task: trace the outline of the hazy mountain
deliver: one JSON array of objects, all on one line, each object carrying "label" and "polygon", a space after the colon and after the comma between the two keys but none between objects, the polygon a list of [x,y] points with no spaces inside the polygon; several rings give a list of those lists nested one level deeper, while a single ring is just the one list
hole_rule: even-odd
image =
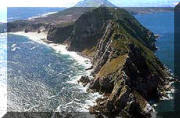
[{"label": "hazy mountain", "polygon": [[114,5],[110,2],[107,0],[84,0],[79,2],[74,6],[77,7],[97,7],[102,6],[111,7],[115,7],[115,5]]}]

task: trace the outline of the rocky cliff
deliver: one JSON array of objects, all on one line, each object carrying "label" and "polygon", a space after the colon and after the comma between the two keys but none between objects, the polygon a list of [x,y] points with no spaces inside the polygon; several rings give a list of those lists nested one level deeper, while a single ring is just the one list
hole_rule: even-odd
[{"label": "rocky cliff", "polygon": [[42,30],[40,31],[48,30],[51,26],[50,24],[38,23],[39,22],[35,23],[31,21],[25,20],[17,20],[19,21],[9,22],[7,24],[7,32],[14,32],[21,31],[30,32],[34,32],[40,30],[38,31]]},{"label": "rocky cliff", "polygon": [[[154,54],[153,51],[156,50],[155,43],[155,37],[153,33],[144,27],[132,16],[126,11],[122,9],[101,7],[86,13],[81,16],[75,23],[68,26],[63,27],[54,29],[48,33],[48,36],[50,40],[61,43],[68,43],[68,50],[78,51],[92,59],[93,66],[93,70],[92,74],[94,78],[90,83],[89,87],[89,91],[96,91],[104,94],[106,96],[102,99],[97,100],[97,105],[90,108],[91,113],[97,113],[99,112],[110,117],[116,116],[131,117],[150,117],[150,113],[152,109],[149,104],[150,101],[158,102],[162,96],[167,96],[165,91],[170,89],[170,86],[168,86],[170,79],[169,80],[170,75],[162,64],[159,60]],[[62,35],[67,32],[67,35]]]},{"label": "rocky cliff", "polygon": [[[110,28],[109,26],[109,29],[105,28],[109,25],[110,25],[109,22],[116,22],[119,26],[116,27],[122,26],[121,27],[121,28],[131,35],[134,38],[139,41],[143,44],[150,49],[154,50],[156,49],[155,44],[155,37],[152,32],[151,32],[145,28],[132,16],[126,11],[122,9],[115,8],[111,8],[101,7],[99,8],[89,12],[84,13],[74,24],[73,32],[71,37],[70,40],[70,44],[69,49],[72,50],[80,51],[84,50],[88,48],[92,48],[100,39],[104,34],[106,29],[107,30],[111,29]],[[89,42],[88,45],[87,44],[86,46],[87,42]],[[78,47],[80,46],[85,46],[83,47]],[[120,30],[122,29],[118,29],[116,30]],[[92,43],[94,44],[89,44]]]},{"label": "rocky cliff", "polygon": [[10,32],[25,31],[31,31],[35,32],[39,30],[43,30],[45,29],[47,31],[52,28],[55,27],[63,27],[69,25],[67,24],[72,24],[74,22],[84,13],[92,10],[96,8],[92,7],[94,8],[89,7],[87,8],[82,7],[84,8],[78,7],[71,7],[73,8],[68,8],[53,14],[48,15],[47,17],[42,17],[36,18],[29,20],[20,20],[9,22],[7,24],[7,31]]},{"label": "rocky cliff", "polygon": [[[73,7],[65,9],[56,13],[48,15],[49,16],[36,18],[29,20],[19,20],[7,23],[7,31],[10,32],[25,31],[26,29],[26,32],[31,31],[36,32],[40,30],[43,31],[43,29],[46,29],[47,32],[51,27],[57,27],[57,28],[66,26],[67,24],[71,24],[77,21],[81,15],[85,13],[93,10],[100,6],[113,7],[115,7],[115,5],[114,5],[107,0],[98,0],[94,1],[90,0],[83,0],[85,1],[80,1],[78,4]],[[131,14],[147,13],[158,12],[171,11],[174,9],[172,8],[122,8],[125,9]]]}]

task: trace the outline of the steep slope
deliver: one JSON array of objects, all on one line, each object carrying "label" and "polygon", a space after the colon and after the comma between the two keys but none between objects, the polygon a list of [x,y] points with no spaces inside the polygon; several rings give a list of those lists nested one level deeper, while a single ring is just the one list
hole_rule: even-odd
[{"label": "steep slope", "polygon": [[[110,117],[114,116],[133,117],[149,117],[150,113],[152,109],[149,104],[149,101],[159,101],[161,97],[166,96],[166,90],[170,90],[170,86],[168,86],[170,79],[170,75],[153,52],[156,49],[155,44],[155,38],[154,34],[147,29],[142,26],[137,20],[126,11],[122,9],[101,7],[86,13],[81,16],[75,23],[70,26],[65,26],[64,28],[72,27],[67,31],[68,35],[64,37],[56,37],[57,35],[53,34],[51,37],[52,32],[49,32],[49,36],[53,40],[58,38],[59,43],[68,43],[68,50],[78,51],[92,59],[93,66],[93,70],[92,74],[94,78],[91,82],[89,88],[90,91],[97,91],[106,95],[104,99],[97,100],[97,105],[91,108],[90,110],[93,114],[99,112],[106,115]],[[52,31],[59,31],[56,28]],[[63,31],[63,28],[58,29]]]},{"label": "steep slope", "polygon": [[32,31],[34,32],[42,29],[42,27],[46,29],[47,32],[51,27],[53,27],[57,25],[61,27],[62,26],[73,23],[74,22],[83,14],[96,8],[97,7],[102,6],[111,7],[115,7],[113,4],[106,0],[85,0],[78,3],[74,7],[68,8],[53,14],[48,15],[47,17],[42,17],[36,18],[29,20],[19,20],[7,23],[7,30],[8,32],[25,31]]},{"label": "steep slope", "polygon": [[[7,30],[8,32],[25,31],[31,31],[36,32],[45,28],[46,32],[47,31],[52,27],[56,27],[55,26],[59,27],[63,27],[62,26],[74,23],[81,15],[87,12],[91,11],[99,6],[114,7],[116,7],[115,6],[106,0],[85,0],[80,2],[82,3],[82,7],[80,7],[81,4],[79,3],[80,5],[75,5],[74,7],[65,9],[54,14],[51,14],[46,17],[35,18],[30,20],[19,20],[7,23]],[[147,13],[160,12],[167,11],[171,11],[174,9],[172,8],[123,8],[125,9],[132,14]]]},{"label": "steep slope", "polygon": [[72,8],[65,9],[54,14],[51,14],[46,17],[42,17],[29,20],[19,20],[7,23],[7,31],[10,32],[22,31],[27,29],[29,31],[37,31],[39,30],[43,27],[45,27],[45,30],[48,31],[50,27],[55,27],[55,26],[59,27],[63,27],[74,22],[84,13],[92,10],[96,8],[85,7],[87,8],[76,7],[72,7]]},{"label": "steep slope", "polygon": [[[154,50],[156,49],[155,44],[155,37],[152,32],[151,32],[145,28],[132,16],[126,11],[122,9],[114,8],[110,8],[102,7],[92,11],[84,13],[74,24],[73,33],[71,38],[70,39],[70,44],[69,49],[71,50],[82,51],[86,49],[92,48],[98,41],[103,35],[105,31],[106,27],[110,21],[114,22],[118,22],[119,25],[129,33],[130,33],[132,37],[138,40],[142,43],[147,47],[153,50]],[[86,46],[87,42],[89,42],[88,45],[87,44]]]},{"label": "steep slope", "polygon": [[74,6],[77,7],[98,7],[102,6],[111,7],[115,7],[115,5],[114,5],[110,2],[107,0],[84,0],[79,2]]}]

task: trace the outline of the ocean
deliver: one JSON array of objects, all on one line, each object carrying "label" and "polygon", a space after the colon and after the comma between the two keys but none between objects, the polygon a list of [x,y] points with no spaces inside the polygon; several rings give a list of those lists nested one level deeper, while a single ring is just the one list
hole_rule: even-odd
[{"label": "ocean", "polygon": [[[150,30],[155,34],[159,35],[159,37],[156,42],[156,47],[157,45],[158,49],[155,53],[156,55],[161,61],[170,71],[172,74],[174,71],[174,12],[161,12],[157,13],[141,14],[135,16],[138,21],[144,26]],[[160,102],[156,108],[157,111],[160,112],[173,112],[174,110],[174,100],[167,100],[165,101],[160,101]],[[174,93],[170,96],[174,97]]]},{"label": "ocean", "polygon": [[[76,80],[82,75],[87,74],[85,70],[86,66],[81,63],[73,58],[71,54],[65,54],[57,52],[56,50],[46,45],[31,40],[27,37],[18,35],[9,34],[7,44],[7,53],[8,81],[8,110],[13,111],[56,111],[54,110],[63,111],[87,111],[88,106],[92,104],[92,100],[99,96],[98,94],[93,94],[87,93],[81,85],[77,84]],[[143,25],[152,31],[160,36],[157,40],[156,44],[158,49],[155,53],[160,60],[173,72],[174,64],[173,60],[174,55],[173,52],[174,43],[174,39],[173,12],[161,12],[163,13],[144,14],[140,14],[135,16]],[[19,8],[8,8],[8,21],[18,20],[31,18],[35,16],[40,16],[41,14],[45,14],[49,12],[55,12],[60,9],[46,10],[50,8],[36,8],[37,10],[33,12],[32,8],[20,8],[22,10],[18,10]],[[168,101],[163,101],[158,104],[157,111],[160,112],[165,112],[172,111],[174,106],[174,100]],[[45,9],[46,9],[43,13],[42,11]],[[18,12],[18,15],[14,14]]]},{"label": "ocean", "polygon": [[64,10],[66,8],[54,7],[8,7],[7,10],[7,21],[10,22],[16,20],[22,20],[34,18],[39,17],[43,17],[49,14],[54,13],[58,11]]},{"label": "ocean", "polygon": [[[83,75],[90,74],[85,70],[91,66],[90,61],[85,59],[74,52],[69,52],[63,47],[58,47],[54,45],[49,46],[37,40],[36,41],[32,40],[25,36],[11,34],[7,34],[7,38],[7,87],[8,92],[7,95],[7,110],[16,112],[17,111],[24,112],[22,111],[47,112],[56,111],[63,112],[61,111],[72,112],[87,112],[89,107],[93,105],[97,97],[101,96],[97,93],[87,93],[85,88],[81,85],[76,82]],[[62,8],[8,8],[8,13],[7,17],[8,21],[21,20],[37,17],[45,17],[45,15],[54,12],[64,9]],[[2,43],[6,44],[6,42]]]},{"label": "ocean", "polygon": [[[57,110],[58,111],[67,111],[71,112],[75,111],[84,112],[88,110],[89,101],[93,100],[96,96],[96,94],[90,94],[86,92],[85,88],[77,83],[77,81],[81,76],[87,74],[85,70],[87,67],[73,58],[68,54],[62,54],[58,52],[54,49],[45,45],[31,40],[24,36],[10,34],[7,38],[8,38],[8,42],[7,57],[8,62],[7,63],[7,69],[8,99],[8,111],[35,111],[48,112]],[[88,64],[88,60],[86,63]]]},{"label": "ocean", "polygon": [[144,26],[150,30],[155,34],[159,35],[159,38],[157,38],[156,45],[158,48],[158,49],[155,53],[158,58],[162,61],[162,63],[166,65],[171,71],[172,73],[174,70],[174,12],[162,12],[158,13],[154,13],[144,14],[140,14],[135,16],[138,21]]},{"label": "ocean", "polygon": [[1,117],[6,113],[7,109],[7,70],[6,72],[7,68],[7,41],[6,36],[8,35],[0,33],[0,92],[1,90],[0,97],[0,101],[1,99],[0,105],[1,103],[0,108],[0,117]]}]

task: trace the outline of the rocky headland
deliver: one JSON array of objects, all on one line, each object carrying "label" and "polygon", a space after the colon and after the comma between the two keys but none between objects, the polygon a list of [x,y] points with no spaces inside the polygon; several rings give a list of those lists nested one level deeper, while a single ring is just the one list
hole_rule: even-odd
[{"label": "rocky headland", "polygon": [[155,42],[156,36],[150,31],[144,27],[131,15],[126,11],[122,9],[102,7],[93,10],[85,13],[79,17],[79,19],[72,24],[67,26],[61,27],[55,27],[49,30],[47,39],[59,43],[63,43],[68,45],[68,50],[79,52],[83,55],[88,57],[91,59],[93,66],[93,73],[92,71],[93,80],[88,80],[87,76],[81,78],[80,82],[85,83],[82,85],[86,85],[89,83],[89,91],[94,92],[92,91],[99,92],[104,95],[104,98],[97,100],[97,105],[90,108],[90,112],[100,115],[105,115],[111,117],[115,116],[130,117],[151,117],[150,113],[153,112],[153,108],[150,103],[155,103],[159,101],[162,97],[167,97],[166,91],[170,90],[172,86],[168,86],[172,80],[169,72],[155,55],[153,51],[157,50],[156,49]]},{"label": "rocky headland", "polygon": [[89,85],[88,92],[97,92],[104,94],[104,98],[97,100],[97,104],[89,109],[91,113],[98,115],[100,117],[106,116],[111,117],[119,116],[124,117],[135,117],[139,118],[150,117],[153,110],[152,103],[156,103],[164,97],[168,97],[167,92],[172,88],[169,84],[172,80],[170,73],[168,71],[160,61],[154,54],[156,47],[155,42],[156,36],[150,31],[141,25],[130,13],[123,9],[115,8],[100,7],[98,8],[87,8],[85,11],[80,13],[72,20],[58,24],[58,19],[62,18],[59,16],[54,23],[50,23],[50,20],[46,20],[49,22],[36,22],[39,20],[29,21],[27,20],[8,23],[8,31],[11,32],[20,31],[24,30],[25,32],[34,31],[41,33],[42,32],[48,32],[47,40],[49,40],[55,43],[64,44],[68,45],[68,50],[79,52],[82,55],[90,58],[93,66],[89,69],[93,69],[92,73],[93,79],[90,79],[86,76],[81,78],[78,82],[82,82],[84,86]]}]

